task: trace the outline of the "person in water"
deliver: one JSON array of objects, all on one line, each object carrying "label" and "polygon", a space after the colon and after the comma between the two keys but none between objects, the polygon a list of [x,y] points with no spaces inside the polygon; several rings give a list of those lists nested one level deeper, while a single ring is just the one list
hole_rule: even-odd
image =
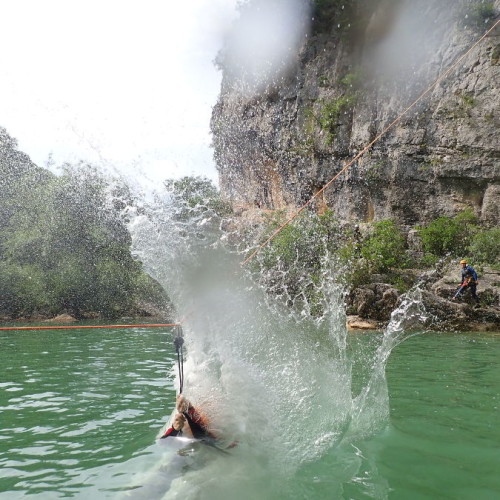
[{"label": "person in water", "polygon": [[209,429],[208,423],[205,417],[191,405],[191,403],[181,394],[179,394],[176,399],[177,402],[176,407],[178,412],[175,416],[171,425],[160,438],[161,439],[169,437],[182,436],[185,431],[190,438],[191,434],[196,439],[218,439]]},{"label": "person in water", "polygon": [[460,260],[461,270],[461,283],[457,291],[451,300],[457,300],[458,298],[462,298],[466,290],[469,289],[471,293],[472,297],[476,302],[476,304],[479,304],[480,300],[476,293],[478,281],[478,277],[476,272],[472,266],[468,265],[466,260]]}]

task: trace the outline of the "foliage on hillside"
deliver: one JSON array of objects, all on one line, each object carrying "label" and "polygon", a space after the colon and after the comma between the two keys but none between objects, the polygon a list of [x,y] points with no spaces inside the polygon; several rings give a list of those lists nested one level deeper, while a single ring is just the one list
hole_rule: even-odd
[{"label": "foliage on hillside", "polygon": [[[326,277],[333,276],[335,281],[341,283],[349,290],[370,283],[374,274],[383,274],[385,280],[403,292],[413,284],[406,271],[411,268],[423,270],[433,266],[442,257],[466,258],[476,266],[486,265],[500,269],[500,228],[487,228],[480,226],[477,219],[470,210],[466,210],[453,217],[442,217],[416,228],[421,241],[422,251],[408,248],[407,238],[408,228],[399,227],[393,220],[383,220],[363,227],[363,233],[358,227],[342,223],[334,218],[332,212],[319,215],[310,213],[301,216],[291,225],[287,225],[269,243],[252,262],[253,269],[259,273],[261,283],[272,293],[285,298],[289,305],[307,309],[314,315],[321,315],[324,303],[328,298],[328,287],[324,286]],[[285,221],[285,213],[275,212],[266,222],[261,242],[265,241]]]},{"label": "foliage on hillside", "polygon": [[222,217],[230,214],[232,210],[229,204],[222,200],[221,196],[218,190],[210,180],[204,177],[198,176],[185,176],[179,179],[167,179],[164,184],[174,201],[173,206],[175,206],[176,214],[177,219],[185,220],[202,216],[211,216]]},{"label": "foliage on hillside", "polygon": [[488,264],[495,268],[500,268],[500,227],[486,228],[481,226],[478,219],[469,208],[461,212],[454,217],[440,217],[423,226],[418,227],[426,260],[434,261],[443,256],[465,257],[480,264]]},{"label": "foliage on hillside", "polygon": [[146,302],[164,306],[168,300],[162,288],[143,272],[141,263],[133,258],[130,251],[131,240],[117,207],[110,202],[110,184],[94,167],[84,164],[64,167],[62,175],[56,176],[32,164],[27,156],[17,151],[15,142],[1,129],[0,146],[0,211],[0,297],[0,315],[13,318],[37,315],[51,316],[65,311],[79,318],[95,314],[105,317],[115,317],[136,312],[139,303]]}]

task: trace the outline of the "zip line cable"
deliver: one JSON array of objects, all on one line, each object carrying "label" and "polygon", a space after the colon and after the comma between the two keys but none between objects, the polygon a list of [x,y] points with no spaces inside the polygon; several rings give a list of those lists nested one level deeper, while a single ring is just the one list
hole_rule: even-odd
[{"label": "zip line cable", "polygon": [[251,260],[266,246],[288,225],[306,208],[335,181],[372,147],[376,143],[390,130],[418,103],[439,83],[449,75],[451,71],[457,67],[459,63],[473,51],[500,23],[499,18],[491,28],[484,33],[482,37],[478,40],[442,74],[424,91],[402,112],[388,125],[366,146],[348,162],[344,165],[342,169],[332,178],[302,206],[287,220],[280,226],[261,244],[257,247],[251,255],[241,262],[242,267]]}]

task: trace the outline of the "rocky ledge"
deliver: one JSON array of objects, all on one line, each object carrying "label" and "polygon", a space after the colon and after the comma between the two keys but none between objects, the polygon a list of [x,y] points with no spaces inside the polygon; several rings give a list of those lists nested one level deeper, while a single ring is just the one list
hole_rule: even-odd
[{"label": "rocky ledge", "polygon": [[[460,273],[455,262],[449,262],[445,264],[441,263],[436,269],[425,272],[418,277],[417,284],[422,292],[422,302],[428,315],[427,328],[435,330],[474,331],[500,331],[500,271],[490,268],[479,269],[479,281],[477,293],[481,300],[478,306],[467,291],[463,298],[456,302],[451,300],[458,287],[460,277]],[[347,324],[349,329],[359,330],[383,328],[389,322],[392,311],[398,306],[402,299],[402,294],[393,286],[383,282],[383,276],[374,275],[374,282],[354,289],[347,298],[347,309],[348,315]]]}]

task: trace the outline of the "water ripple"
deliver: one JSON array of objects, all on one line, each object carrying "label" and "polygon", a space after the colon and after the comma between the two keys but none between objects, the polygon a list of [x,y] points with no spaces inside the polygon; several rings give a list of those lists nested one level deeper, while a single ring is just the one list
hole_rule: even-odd
[{"label": "water ripple", "polygon": [[49,332],[17,332],[8,336],[0,336],[0,343],[7,339],[12,348],[12,352],[0,349],[0,364],[3,368],[4,379],[0,384],[0,407],[2,426],[0,437],[0,498],[8,500],[26,494],[45,495],[49,499],[73,494],[90,486],[109,465],[127,461],[151,445],[166,413],[165,406],[173,382],[168,380],[173,362],[173,353],[165,352],[165,341],[172,342],[167,335],[158,335],[157,331],[124,334],[120,331],[85,330],[69,334]]}]

